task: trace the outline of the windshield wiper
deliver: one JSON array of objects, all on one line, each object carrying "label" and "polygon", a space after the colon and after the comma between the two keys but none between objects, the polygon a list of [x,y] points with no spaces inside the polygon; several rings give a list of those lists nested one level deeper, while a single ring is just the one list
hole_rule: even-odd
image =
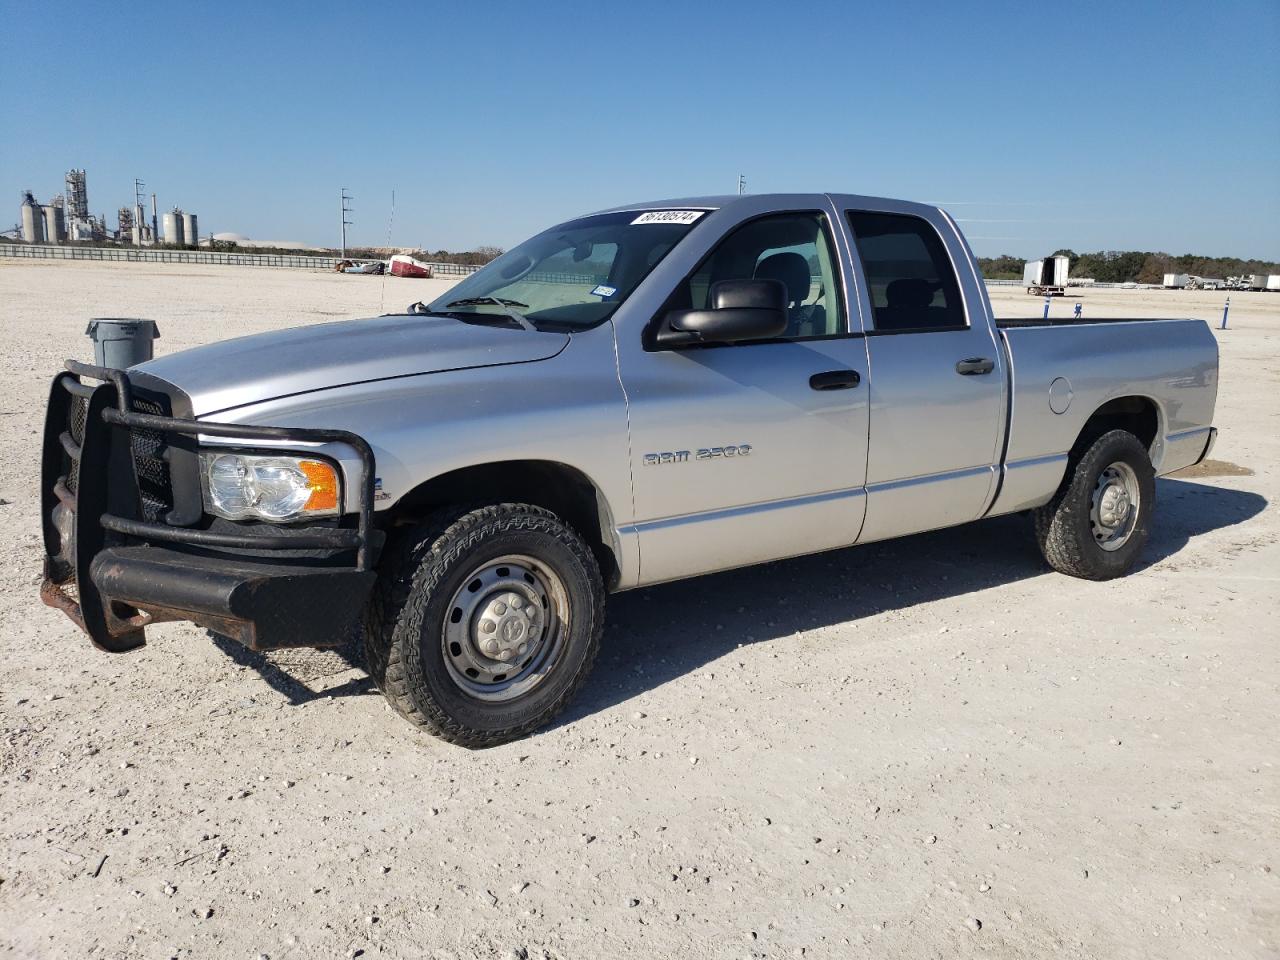
[{"label": "windshield wiper", "polygon": [[481,296],[461,299],[450,302],[447,307],[470,305],[479,305],[490,304],[513,307],[527,308],[531,305],[516,300],[500,298],[489,296]]},{"label": "windshield wiper", "polygon": [[[458,306],[481,305],[495,305],[508,308],[513,307],[526,308],[530,305],[519,301],[489,296],[465,298],[447,303],[446,308]],[[531,331],[536,331],[537,327],[522,314],[512,309],[506,309],[502,313],[516,322],[521,328]]]}]

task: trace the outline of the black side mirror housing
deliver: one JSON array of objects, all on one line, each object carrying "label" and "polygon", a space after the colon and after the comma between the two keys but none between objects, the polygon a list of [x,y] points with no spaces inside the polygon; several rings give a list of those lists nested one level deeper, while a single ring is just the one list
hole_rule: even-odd
[{"label": "black side mirror housing", "polygon": [[723,280],[712,285],[709,298],[710,309],[672,311],[665,316],[655,339],[656,345],[665,348],[703,344],[728,343],[776,338],[785,333],[788,323],[788,291],[781,281],[769,279]]}]

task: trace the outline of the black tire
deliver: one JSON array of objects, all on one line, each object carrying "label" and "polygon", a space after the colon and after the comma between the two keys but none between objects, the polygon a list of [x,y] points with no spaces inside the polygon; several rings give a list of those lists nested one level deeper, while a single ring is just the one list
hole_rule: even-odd
[{"label": "black tire", "polygon": [[[529,734],[559,714],[586,679],[597,654],[603,626],[605,591],[596,558],[580,536],[553,513],[532,505],[505,503],[440,513],[399,540],[389,554],[367,610],[364,633],[368,671],[395,710],[412,723],[449,742],[472,748],[491,747]],[[567,611],[534,686],[510,700],[491,701],[470,694],[455,677],[459,669],[447,663],[442,636],[455,597],[483,564],[512,555],[530,557],[557,576]]]},{"label": "black tire", "polygon": [[[1155,502],[1154,472],[1146,449],[1134,435],[1124,430],[1112,430],[1100,436],[1070,462],[1068,475],[1059,491],[1049,503],[1033,512],[1036,539],[1047,562],[1057,571],[1082,579],[1105,580],[1121,576],[1130,570],[1147,543]],[[1134,475],[1139,493],[1138,504],[1128,537],[1115,549],[1104,549],[1095,533],[1093,517],[1094,497],[1104,470],[1114,463],[1128,464]]]}]

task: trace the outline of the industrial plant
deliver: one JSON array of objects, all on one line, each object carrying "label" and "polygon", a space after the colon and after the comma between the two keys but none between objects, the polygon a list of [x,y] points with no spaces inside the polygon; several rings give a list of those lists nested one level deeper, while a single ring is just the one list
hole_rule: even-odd
[{"label": "industrial plant", "polygon": [[65,174],[65,193],[57,195],[46,203],[39,202],[31,190],[22,191],[18,221],[9,233],[27,244],[54,244],[86,242],[110,242],[141,247],[159,244],[180,247],[199,247],[199,234],[196,214],[174,207],[160,218],[156,194],[150,193],[150,215],[148,219],[143,181],[134,180],[134,204],[118,207],[116,230],[109,231],[104,214],[96,216],[89,213],[86,173],[84,169],[72,169]]}]

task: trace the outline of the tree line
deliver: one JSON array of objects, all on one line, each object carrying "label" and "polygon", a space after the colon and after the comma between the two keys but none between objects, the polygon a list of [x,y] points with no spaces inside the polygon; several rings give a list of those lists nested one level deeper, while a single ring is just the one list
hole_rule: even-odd
[{"label": "tree line", "polygon": [[[1160,284],[1166,273],[1178,273],[1217,278],[1247,274],[1280,274],[1280,263],[1255,259],[1246,260],[1227,257],[1208,257],[1194,254],[1172,255],[1160,252],[1118,251],[1101,251],[1093,253],[1078,253],[1069,249],[1060,249],[1052,256],[1069,256],[1069,276],[1073,278],[1090,278],[1099,282],[1118,283],[1130,282]],[[986,279],[1022,279],[1025,259],[1007,254],[992,258],[977,258]]]}]

